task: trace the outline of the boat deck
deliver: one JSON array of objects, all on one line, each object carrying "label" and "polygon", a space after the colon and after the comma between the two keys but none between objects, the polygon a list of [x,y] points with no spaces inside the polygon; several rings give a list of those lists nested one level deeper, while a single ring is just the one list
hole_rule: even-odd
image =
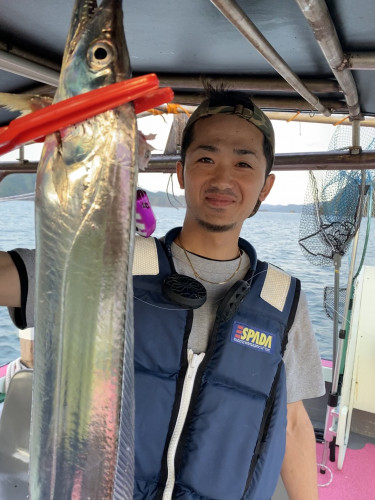
[{"label": "boat deck", "polygon": [[[342,470],[337,469],[337,462],[328,461],[326,465],[327,469],[325,474],[319,473],[321,468],[317,467],[317,479],[319,487],[319,500],[375,500],[375,437],[375,416],[370,413],[354,409],[348,446]],[[307,400],[304,403],[316,431],[318,438],[323,435],[324,425],[324,419],[326,410],[330,384],[326,382],[327,394],[319,398]],[[280,479],[277,488],[271,500],[289,500],[288,496],[281,480]],[[323,452],[323,444],[317,441],[317,462],[321,464]],[[336,459],[337,457],[337,446],[336,448]]]}]

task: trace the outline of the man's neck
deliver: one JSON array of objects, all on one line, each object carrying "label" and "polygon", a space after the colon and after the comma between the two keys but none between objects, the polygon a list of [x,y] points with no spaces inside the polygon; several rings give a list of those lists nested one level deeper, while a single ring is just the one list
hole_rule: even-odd
[{"label": "man's neck", "polygon": [[239,254],[238,245],[239,231],[235,229],[223,232],[217,232],[209,231],[205,228],[197,227],[192,228],[185,220],[185,222],[181,231],[175,242],[186,250],[195,254],[215,260],[229,260],[237,258]]}]

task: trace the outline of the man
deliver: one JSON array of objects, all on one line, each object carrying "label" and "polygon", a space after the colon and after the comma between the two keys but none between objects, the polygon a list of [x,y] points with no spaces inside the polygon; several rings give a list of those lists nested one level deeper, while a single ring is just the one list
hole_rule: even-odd
[{"label": "man", "polygon": [[[239,236],[244,221],[255,213],[273,186],[274,135],[271,123],[244,93],[209,89],[209,95],[191,116],[183,134],[181,160],[177,165],[178,182],[185,191],[187,209],[183,227],[171,230],[161,241],[150,239],[159,271],[134,273],[136,407],[136,446],[135,499],[239,499],[270,500],[280,472],[291,500],[317,500],[315,444],[313,430],[301,399],[320,396],[324,391],[319,355],[309,319],[305,295],[300,294],[300,282],[273,266],[257,261],[255,249]],[[13,307],[12,316],[20,327],[32,326],[33,255],[29,250],[0,255],[0,282],[9,284],[0,293],[0,303]],[[31,291],[27,297],[27,285]]]}]

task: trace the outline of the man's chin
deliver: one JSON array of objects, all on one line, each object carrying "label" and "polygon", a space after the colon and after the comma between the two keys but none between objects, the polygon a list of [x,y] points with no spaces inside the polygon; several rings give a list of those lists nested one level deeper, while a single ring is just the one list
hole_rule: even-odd
[{"label": "man's chin", "polygon": [[198,219],[198,221],[199,225],[205,229],[210,232],[219,233],[230,231],[234,228],[236,224],[235,223],[229,224],[215,224],[205,221],[201,219]]}]

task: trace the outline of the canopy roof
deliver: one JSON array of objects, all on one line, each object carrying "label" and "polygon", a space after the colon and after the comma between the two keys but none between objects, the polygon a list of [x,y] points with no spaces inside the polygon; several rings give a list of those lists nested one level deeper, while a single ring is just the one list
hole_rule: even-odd
[{"label": "canopy roof", "polygon": [[[258,105],[266,111],[287,111],[329,116],[333,113],[348,114],[352,120],[375,116],[375,0],[241,0],[235,1],[221,0],[123,0],[125,31],[134,75],[154,72],[158,74],[161,84],[174,87],[176,102],[193,105],[199,102],[203,78],[213,78],[230,86],[248,91]],[[20,0],[14,1],[0,0],[1,18],[0,45],[0,92],[25,93],[53,93],[57,80],[74,1]],[[0,108],[0,125],[4,125],[18,115]]]}]

